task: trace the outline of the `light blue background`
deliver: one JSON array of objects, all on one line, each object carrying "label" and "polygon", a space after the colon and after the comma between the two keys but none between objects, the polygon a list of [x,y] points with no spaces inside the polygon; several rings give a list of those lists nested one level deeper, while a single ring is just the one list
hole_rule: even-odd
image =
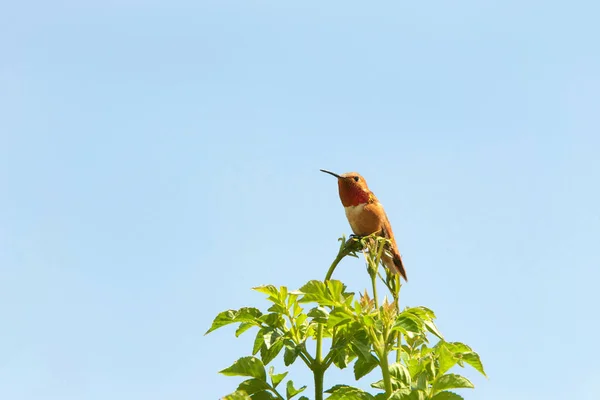
[{"label": "light blue background", "polygon": [[[464,341],[480,353],[490,379],[465,371],[478,388],[461,393],[468,399],[597,399],[599,304],[600,54],[597,2],[509,1],[384,2],[180,1],[123,1],[4,2],[0,7],[0,392],[2,399],[215,399],[233,390],[240,380],[216,374],[251,349],[252,333],[236,341],[231,328],[202,336],[219,310],[266,303],[250,287],[268,283],[296,288],[309,279],[322,279],[338,248],[337,237],[350,233],[333,179],[317,169],[362,172],[388,212],[411,280],[403,289],[403,303],[433,308],[446,339]],[[334,274],[356,292],[369,285],[362,260],[346,259]],[[350,369],[327,376],[325,386],[353,381]],[[300,367],[291,370],[297,384],[312,384],[310,375]]]}]

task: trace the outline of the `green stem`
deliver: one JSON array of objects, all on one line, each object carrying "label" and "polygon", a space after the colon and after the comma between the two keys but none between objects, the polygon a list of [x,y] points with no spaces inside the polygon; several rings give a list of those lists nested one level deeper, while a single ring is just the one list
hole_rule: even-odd
[{"label": "green stem", "polygon": [[325,368],[323,368],[322,349],[322,345],[323,325],[319,323],[317,331],[316,355],[314,360],[312,369],[314,377],[315,389],[315,400],[323,400],[323,383]]},{"label": "green stem", "polygon": [[391,374],[390,376],[388,357],[387,350],[384,348],[378,355],[380,360],[380,364],[382,371],[382,375],[384,383],[386,394],[386,398],[389,398],[392,393]]},{"label": "green stem", "polygon": [[325,370],[319,366],[318,368],[314,368],[313,371],[314,376],[315,394],[315,400],[323,400],[323,386],[324,374]]},{"label": "green stem", "polygon": [[325,282],[331,279],[331,277],[335,269],[341,260],[347,255],[345,251],[340,251],[337,256],[332,263],[328,271],[324,280]]},{"label": "green stem", "polygon": [[396,357],[396,361],[398,364],[401,360],[401,334],[398,330],[398,332],[396,332],[397,336],[397,348]]},{"label": "green stem", "polygon": [[370,273],[371,280],[372,284],[373,296],[375,304],[376,309],[379,309],[378,298],[377,290],[376,285],[376,281],[377,275],[374,273]]}]

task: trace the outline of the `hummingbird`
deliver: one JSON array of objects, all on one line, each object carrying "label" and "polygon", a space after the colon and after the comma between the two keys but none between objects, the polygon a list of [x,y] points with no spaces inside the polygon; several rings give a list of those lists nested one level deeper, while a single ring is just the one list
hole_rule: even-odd
[{"label": "hummingbird", "polygon": [[407,277],[400,253],[396,244],[390,223],[382,205],[371,190],[369,189],[365,180],[361,175],[355,172],[346,173],[339,175],[330,171],[321,169],[320,171],[332,175],[337,178],[340,199],[344,207],[348,221],[354,234],[360,236],[366,236],[375,233],[390,240],[391,244],[383,253],[382,258],[382,262],[384,266],[394,273],[399,274],[407,281]]}]

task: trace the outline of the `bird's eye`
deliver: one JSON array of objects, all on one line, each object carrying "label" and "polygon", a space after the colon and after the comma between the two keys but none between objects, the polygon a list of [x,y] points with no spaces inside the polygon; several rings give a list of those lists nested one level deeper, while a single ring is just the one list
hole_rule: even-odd
[{"label": "bird's eye", "polygon": [[359,177],[358,176],[354,176],[353,178],[355,182],[358,182],[359,181]]}]

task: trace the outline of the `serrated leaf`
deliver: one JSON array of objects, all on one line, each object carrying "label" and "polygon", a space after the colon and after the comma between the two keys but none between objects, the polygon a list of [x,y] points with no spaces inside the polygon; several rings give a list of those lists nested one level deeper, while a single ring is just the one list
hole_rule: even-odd
[{"label": "serrated leaf", "polygon": [[478,354],[474,352],[470,352],[462,354],[462,360],[463,360],[470,365],[475,369],[482,374],[487,377],[482,364],[480,358]]},{"label": "serrated leaf", "polygon": [[425,391],[421,390],[412,390],[409,394],[403,397],[402,396],[402,400],[424,400],[426,399],[426,395]]},{"label": "serrated leaf", "polygon": [[336,385],[324,392],[332,394],[326,399],[331,400],[350,400],[348,399],[357,400],[374,400],[374,397],[370,394],[359,389],[345,385]]},{"label": "serrated leaf", "polygon": [[288,373],[287,371],[283,373],[278,374],[274,374],[273,371],[274,370],[272,366],[270,370],[269,369],[269,374],[271,378],[272,386],[275,388],[279,385],[282,380],[286,377]]},{"label": "serrated leaf", "polygon": [[254,326],[256,326],[256,324],[247,322],[240,324],[235,333],[235,336],[238,337],[243,333],[249,329]]},{"label": "serrated leaf", "polygon": [[263,391],[269,389],[269,385],[264,381],[259,379],[253,378],[242,382],[236,390],[246,392],[248,395],[252,395],[258,392]]},{"label": "serrated leaf", "polygon": [[329,315],[329,313],[327,309],[319,306],[312,309],[308,312],[307,316],[313,318],[313,321],[320,323],[326,323],[328,319]]},{"label": "serrated leaf", "polygon": [[435,349],[435,353],[438,359],[438,368],[437,375],[443,375],[456,364],[456,360],[453,352],[448,349],[445,342],[440,341],[434,348]]},{"label": "serrated leaf", "polygon": [[284,353],[284,365],[287,366],[291,365],[296,359],[297,358],[299,353],[299,349],[286,346]]},{"label": "serrated leaf", "polygon": [[379,365],[378,359],[374,355],[369,355],[371,356],[366,358],[364,357],[359,357],[356,361],[354,365],[354,375],[356,380],[358,380],[372,371],[375,367]]},{"label": "serrated leaf", "polygon": [[275,286],[273,285],[261,285],[263,286],[254,287],[253,290],[257,291],[264,294],[268,295],[271,300],[278,300],[279,296],[279,292]]},{"label": "serrated leaf", "polygon": [[266,325],[272,328],[277,328],[284,329],[285,327],[285,321],[283,317],[280,313],[271,313],[263,315],[258,319],[258,320],[262,322]]},{"label": "serrated leaf", "polygon": [[280,339],[282,335],[278,332],[275,330],[269,330],[263,335],[264,343],[268,350],[276,341]]},{"label": "serrated leaf", "polygon": [[298,301],[301,303],[312,302],[316,302],[321,305],[334,305],[332,301],[329,296],[329,293],[325,285],[322,281],[315,280],[311,280],[299,289],[298,292],[303,295]]},{"label": "serrated leaf", "polygon": [[410,332],[413,333],[420,333],[421,331],[420,325],[413,318],[415,317],[410,317],[403,312],[397,316],[396,321],[392,329],[397,330],[405,334]]},{"label": "serrated leaf", "polygon": [[270,363],[279,353],[284,346],[283,339],[280,338],[271,344],[271,346],[267,348],[266,344],[261,347],[260,354],[262,360],[265,366]]},{"label": "serrated leaf", "polygon": [[223,397],[221,400],[251,400],[251,397],[246,393],[242,391],[237,391],[235,392],[230,394]]},{"label": "serrated leaf", "polygon": [[276,398],[271,392],[267,391],[262,391],[254,394],[251,397],[252,400],[275,400]]},{"label": "serrated leaf", "polygon": [[338,327],[342,325],[346,324],[352,321],[353,315],[348,310],[343,307],[336,307],[329,313],[328,324],[329,327]]},{"label": "serrated leaf", "polygon": [[434,322],[429,320],[423,320],[424,324],[428,331],[430,332],[439,338],[439,339],[444,340],[443,336],[436,326]]},{"label": "serrated leaf", "polygon": [[269,328],[261,328],[257,333],[254,342],[253,346],[252,355],[256,355],[260,349],[261,349],[264,344],[264,336],[266,331],[267,333],[268,329]]},{"label": "serrated leaf", "polygon": [[411,380],[411,376],[409,370],[403,364],[399,363],[394,363],[389,366],[389,371],[391,376],[398,381],[401,385],[401,387],[408,387],[412,384]]},{"label": "serrated leaf", "polygon": [[254,357],[249,356],[247,357],[243,357],[234,362],[231,366],[218,372],[222,374],[228,376],[245,376],[252,377],[266,381],[266,372],[262,361]]},{"label": "serrated leaf", "polygon": [[241,322],[256,322],[257,320],[262,314],[258,309],[250,307],[245,307],[238,310],[227,310],[220,313],[215,317],[211,326],[205,335],[215,330],[232,323]]},{"label": "serrated leaf", "polygon": [[464,400],[463,397],[453,392],[446,391],[442,391],[437,394],[430,399],[433,400]]},{"label": "serrated leaf", "polygon": [[303,386],[297,389],[293,387],[293,382],[294,381],[290,380],[287,382],[286,389],[286,396],[288,400],[292,398],[306,389],[307,386]]},{"label": "serrated leaf", "polygon": [[401,389],[394,390],[389,398],[389,400],[403,400],[407,398],[411,393],[411,389],[409,388],[399,388]]},{"label": "serrated leaf", "polygon": [[439,377],[434,381],[433,388],[433,393],[437,393],[443,390],[449,389],[460,388],[474,388],[474,385],[466,378],[460,375],[454,374],[446,374]]}]

